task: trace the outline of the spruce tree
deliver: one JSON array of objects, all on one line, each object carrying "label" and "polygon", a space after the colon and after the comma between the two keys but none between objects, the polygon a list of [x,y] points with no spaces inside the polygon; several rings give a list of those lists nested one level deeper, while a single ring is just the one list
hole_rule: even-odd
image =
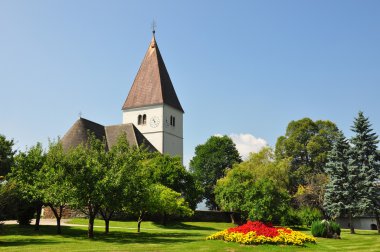
[{"label": "spruce tree", "polygon": [[330,181],[326,186],[324,202],[324,208],[330,217],[334,219],[344,213],[348,213],[350,220],[350,224],[351,232],[354,233],[354,227],[352,221],[352,217],[357,211],[357,207],[356,203],[358,199],[357,189],[355,181],[357,180],[356,171],[349,168],[352,168],[349,164],[350,146],[347,139],[346,139],[341,131],[338,132],[336,141],[328,155],[328,161],[325,168],[326,173],[329,175]]},{"label": "spruce tree", "polygon": [[364,116],[362,112],[359,112],[358,117],[354,119],[354,124],[351,129],[357,134],[350,139],[353,146],[351,152],[350,169],[355,172],[354,176],[356,176],[355,180],[357,189],[357,193],[360,199],[357,202],[360,214],[369,213],[375,213],[377,224],[379,234],[380,232],[380,223],[379,219],[380,207],[379,203],[380,201],[379,187],[380,167],[380,159],[379,154],[377,151],[377,144],[379,143],[378,136],[372,131],[369,119]]}]

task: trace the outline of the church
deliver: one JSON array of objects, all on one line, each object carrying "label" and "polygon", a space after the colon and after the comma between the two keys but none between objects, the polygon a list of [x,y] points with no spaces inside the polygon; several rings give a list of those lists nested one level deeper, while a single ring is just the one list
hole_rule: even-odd
[{"label": "church", "polygon": [[124,103],[122,107],[122,124],[106,126],[81,117],[77,120],[64,136],[61,140],[64,149],[69,149],[87,141],[88,137],[88,131],[92,131],[98,139],[105,140],[107,148],[110,148],[116,143],[117,139],[122,133],[126,134],[128,141],[130,145],[139,147],[143,145],[150,151],[156,151],[173,156],[179,156],[183,161],[183,116],[184,112],[176,93],[165,65],[157,44],[154,30],[153,35],[147,51]]}]

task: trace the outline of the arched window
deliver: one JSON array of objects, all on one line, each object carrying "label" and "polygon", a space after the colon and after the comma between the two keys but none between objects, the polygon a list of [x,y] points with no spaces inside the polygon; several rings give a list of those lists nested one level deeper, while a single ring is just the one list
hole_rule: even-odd
[{"label": "arched window", "polygon": [[146,125],[146,117],[147,119],[146,114],[143,115],[142,124],[145,125]]},{"label": "arched window", "polygon": [[175,117],[173,117],[173,127],[175,127]]},{"label": "arched window", "polygon": [[173,123],[173,118],[174,117],[170,116],[170,124],[172,127]]},{"label": "arched window", "polygon": [[138,125],[141,125],[142,123],[142,116],[140,115],[138,115]]}]

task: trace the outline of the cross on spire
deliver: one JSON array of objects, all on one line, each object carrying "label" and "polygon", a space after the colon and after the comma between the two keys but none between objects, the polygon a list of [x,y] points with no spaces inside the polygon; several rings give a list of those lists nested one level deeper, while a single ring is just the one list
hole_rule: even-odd
[{"label": "cross on spire", "polygon": [[157,26],[155,21],[154,19],[151,26],[153,35],[155,34],[155,30]]}]

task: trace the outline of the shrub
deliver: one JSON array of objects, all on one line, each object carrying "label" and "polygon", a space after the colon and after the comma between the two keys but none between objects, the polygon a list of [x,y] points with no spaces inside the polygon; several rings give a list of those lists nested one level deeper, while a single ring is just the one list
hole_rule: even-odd
[{"label": "shrub", "polygon": [[311,225],[311,232],[314,237],[327,237],[327,226],[325,225],[320,221],[314,221]]},{"label": "shrub", "polygon": [[302,225],[302,220],[300,217],[299,212],[292,208],[289,208],[289,209],[285,215],[281,218],[281,225],[286,226],[298,226]]},{"label": "shrub", "polygon": [[341,229],[339,224],[335,222],[331,222],[324,220],[320,221],[314,221],[311,226],[311,232],[314,237],[334,238],[340,238]]},{"label": "shrub", "polygon": [[322,218],[322,214],[320,210],[316,208],[306,207],[304,207],[299,210],[299,217],[301,218],[302,222],[303,225],[310,226],[313,222],[321,219]]},{"label": "shrub", "polygon": [[20,203],[17,210],[17,220],[20,226],[21,225],[30,225],[32,218],[33,220],[34,214],[34,208],[28,203],[24,202],[20,202]]},{"label": "shrub", "polygon": [[337,234],[339,237],[341,233],[341,229],[339,224],[335,222],[330,222],[330,226],[333,234]]}]

